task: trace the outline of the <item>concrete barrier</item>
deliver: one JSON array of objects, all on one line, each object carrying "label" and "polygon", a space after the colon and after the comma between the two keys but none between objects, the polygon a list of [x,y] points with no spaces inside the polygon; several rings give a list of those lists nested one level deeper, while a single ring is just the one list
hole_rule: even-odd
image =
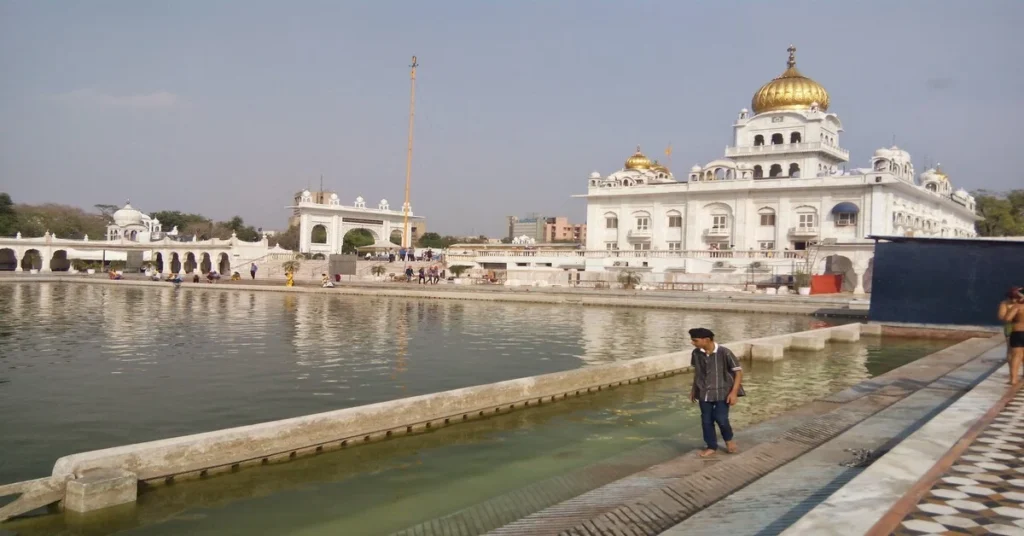
[{"label": "concrete barrier", "polygon": [[826,341],[825,337],[817,335],[805,335],[803,336],[796,336],[792,337],[792,343],[791,348],[795,350],[807,350],[814,351],[823,350],[825,347]]}]

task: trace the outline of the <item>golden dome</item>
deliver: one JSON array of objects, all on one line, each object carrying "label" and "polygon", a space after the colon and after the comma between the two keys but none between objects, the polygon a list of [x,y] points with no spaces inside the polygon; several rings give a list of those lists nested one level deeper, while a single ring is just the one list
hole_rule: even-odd
[{"label": "golden dome", "polygon": [[948,182],[949,178],[947,174],[943,172],[941,168],[941,164],[936,164],[936,167],[934,171],[934,175],[940,180]]},{"label": "golden dome", "polygon": [[637,146],[636,152],[626,160],[624,167],[626,169],[650,169],[652,165],[651,161],[646,156],[642,154],[639,146]]},{"label": "golden dome", "polygon": [[667,175],[671,174],[670,170],[665,166],[661,164],[656,160],[651,164],[650,170],[657,172],[661,172]]},{"label": "golden dome", "polygon": [[802,75],[796,68],[795,54],[796,48],[792,45],[788,48],[789,56],[786,70],[778,77],[762,86],[754,95],[751,105],[755,114],[773,111],[790,110],[806,110],[811,108],[812,103],[817,103],[820,110],[827,111],[829,104],[829,96],[825,88],[813,80]]}]

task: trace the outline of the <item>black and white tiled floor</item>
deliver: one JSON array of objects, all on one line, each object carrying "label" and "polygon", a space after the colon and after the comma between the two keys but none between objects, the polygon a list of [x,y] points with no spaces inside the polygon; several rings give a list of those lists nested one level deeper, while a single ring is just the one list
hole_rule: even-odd
[{"label": "black and white tiled floor", "polygon": [[1024,536],[1024,389],[1016,396],[999,415],[975,440],[950,469],[933,487],[893,533],[900,536],[928,534],[954,534],[975,535],[988,534]]}]

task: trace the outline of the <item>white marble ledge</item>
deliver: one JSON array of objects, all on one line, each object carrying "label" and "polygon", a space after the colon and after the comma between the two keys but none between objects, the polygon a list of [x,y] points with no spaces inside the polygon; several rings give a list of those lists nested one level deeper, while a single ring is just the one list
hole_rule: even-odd
[{"label": "white marble ledge", "polygon": [[[959,440],[968,429],[990,409],[1007,391],[1008,371],[1001,367],[953,404],[936,416],[791,526],[782,535],[787,536],[800,536],[808,534],[846,536],[863,535]],[[984,354],[985,358],[1004,354],[1005,349],[1001,346]]]}]

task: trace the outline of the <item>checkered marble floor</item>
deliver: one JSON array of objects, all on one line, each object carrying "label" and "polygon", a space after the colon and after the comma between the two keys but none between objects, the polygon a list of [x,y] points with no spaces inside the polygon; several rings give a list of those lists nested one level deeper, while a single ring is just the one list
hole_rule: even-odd
[{"label": "checkered marble floor", "polygon": [[1024,390],[1022,390],[978,437],[905,519],[893,534],[898,535],[945,534],[971,534],[1024,535]]}]

